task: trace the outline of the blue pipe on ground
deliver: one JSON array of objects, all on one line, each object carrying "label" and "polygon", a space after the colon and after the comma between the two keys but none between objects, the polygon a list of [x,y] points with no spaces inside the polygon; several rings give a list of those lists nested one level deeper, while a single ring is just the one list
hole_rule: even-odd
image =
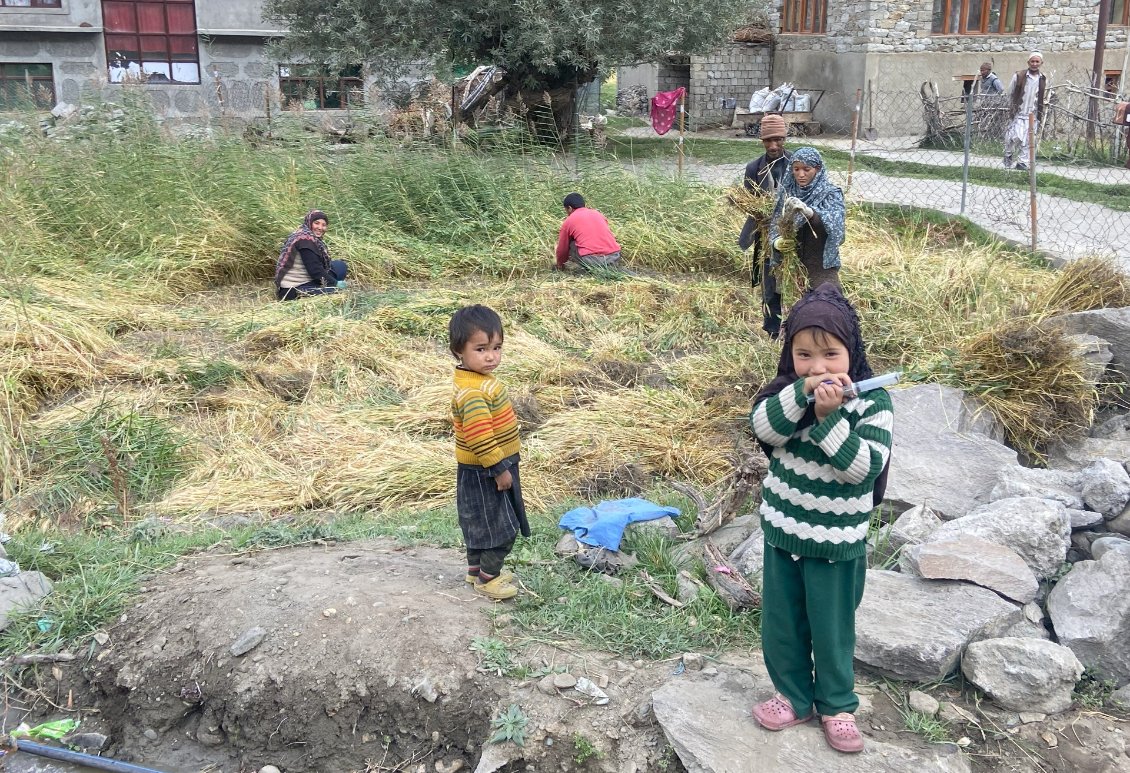
[{"label": "blue pipe on ground", "polygon": [[45,745],[23,740],[17,740],[16,751],[24,752],[53,759],[82,765],[99,770],[110,771],[114,773],[164,773],[154,769],[140,766],[108,758]]}]

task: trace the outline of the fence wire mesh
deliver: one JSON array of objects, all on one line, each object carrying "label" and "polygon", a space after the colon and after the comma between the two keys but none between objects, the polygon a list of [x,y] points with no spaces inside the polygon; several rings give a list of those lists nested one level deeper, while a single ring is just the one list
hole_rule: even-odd
[{"label": "fence wire mesh", "polygon": [[[961,83],[923,83],[917,91],[868,90],[849,95],[825,94],[825,103],[854,106],[855,118],[851,127],[837,136],[809,136],[804,140],[845,157],[851,172],[839,171],[835,175],[854,200],[918,206],[962,215],[1006,238],[1063,257],[1097,253],[1115,256],[1130,265],[1130,162],[1128,148],[1130,127],[1113,123],[1118,95],[1091,87],[1088,72],[1049,77],[1043,119],[1033,125],[1032,157],[1015,158],[1015,168],[1005,165],[1005,138],[1010,119],[1010,97],[966,91]],[[833,126],[844,124],[842,116],[817,115],[812,117]]]}]

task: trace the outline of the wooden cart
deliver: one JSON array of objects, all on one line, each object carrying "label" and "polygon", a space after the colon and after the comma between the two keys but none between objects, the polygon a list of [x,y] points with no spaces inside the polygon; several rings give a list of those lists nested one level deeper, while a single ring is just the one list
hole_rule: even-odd
[{"label": "wooden cart", "polygon": [[[794,92],[800,92],[812,95],[814,98],[810,110],[785,112],[779,111],[769,111],[779,115],[783,118],[789,135],[798,136],[814,136],[822,133],[822,125],[811,118],[824,94],[824,90],[808,89],[794,89],[784,101],[785,105],[789,102]],[[754,112],[738,107],[735,112],[731,127],[743,129],[746,135],[752,137],[760,137],[760,122],[767,113],[759,111]]]}]

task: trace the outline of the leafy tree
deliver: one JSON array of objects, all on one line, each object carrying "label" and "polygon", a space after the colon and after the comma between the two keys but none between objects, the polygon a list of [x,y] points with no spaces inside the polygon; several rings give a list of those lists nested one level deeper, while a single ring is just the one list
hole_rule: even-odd
[{"label": "leafy tree", "polygon": [[425,62],[444,80],[455,67],[480,64],[499,65],[507,74],[492,89],[524,94],[527,105],[541,101],[541,92],[550,92],[559,128],[571,112],[574,88],[608,72],[612,66],[657,60],[668,52],[699,53],[714,47],[765,4],[763,0],[453,0],[265,0],[265,13],[289,29],[282,48],[339,66],[364,62],[385,76],[400,75]]}]

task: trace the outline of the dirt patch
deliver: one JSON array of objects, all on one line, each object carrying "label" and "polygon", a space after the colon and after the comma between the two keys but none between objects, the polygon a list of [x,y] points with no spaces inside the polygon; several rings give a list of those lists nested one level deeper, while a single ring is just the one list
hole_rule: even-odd
[{"label": "dirt patch", "polygon": [[[112,740],[109,757],[157,765],[161,770],[198,770],[209,763],[227,770],[252,771],[271,763],[286,771],[356,771],[472,769],[485,748],[514,760],[497,769],[580,769],[574,759],[591,744],[590,756],[618,769],[634,763],[636,771],[653,770],[665,748],[661,732],[634,703],[660,681],[664,665],[637,668],[598,654],[566,653],[542,644],[525,650],[521,678],[483,669],[471,643],[476,639],[507,636],[507,610],[476,595],[463,581],[461,556],[453,551],[402,548],[389,541],[291,548],[244,556],[189,559],[153,581],[94,650],[81,673],[72,673],[72,694],[87,730],[106,733]],[[539,676],[564,669],[604,685],[613,702],[601,707],[572,690],[547,695],[538,688]],[[512,703],[519,705],[528,722],[526,744],[484,744],[492,734],[491,719]],[[243,655],[233,656],[231,647],[257,629],[261,642]]]},{"label": "dirt patch", "polygon": [[[512,628],[508,605],[488,603],[463,582],[461,554],[452,550],[402,547],[390,540],[346,544],[316,544],[241,555],[209,555],[185,560],[169,572],[151,578],[133,604],[58,681],[46,668],[41,675],[40,692],[58,706],[72,700],[85,731],[109,735],[108,756],[172,771],[254,771],[269,763],[285,771],[472,771],[485,753],[503,771],[607,771],[611,773],[675,773],[683,769],[650,710],[651,692],[683,672],[682,660],[626,662],[610,654],[580,650],[570,642],[549,643]],[[1125,717],[1093,710],[1072,712],[1025,723],[1015,714],[973,701],[954,684],[928,688],[939,700],[955,702],[968,716],[949,725],[951,738],[961,738],[973,771],[1117,771],[1130,769]],[[926,745],[921,735],[906,729],[899,686],[862,676],[860,722],[868,738],[909,747]],[[491,742],[491,720],[513,704],[525,719],[523,745]],[[587,677],[610,698],[601,706],[573,689],[545,684],[560,672]],[[722,672],[760,662],[756,654],[728,653],[698,663]],[[508,665],[482,655],[483,641],[502,646]],[[39,716],[56,719],[59,713],[45,705]]]}]

